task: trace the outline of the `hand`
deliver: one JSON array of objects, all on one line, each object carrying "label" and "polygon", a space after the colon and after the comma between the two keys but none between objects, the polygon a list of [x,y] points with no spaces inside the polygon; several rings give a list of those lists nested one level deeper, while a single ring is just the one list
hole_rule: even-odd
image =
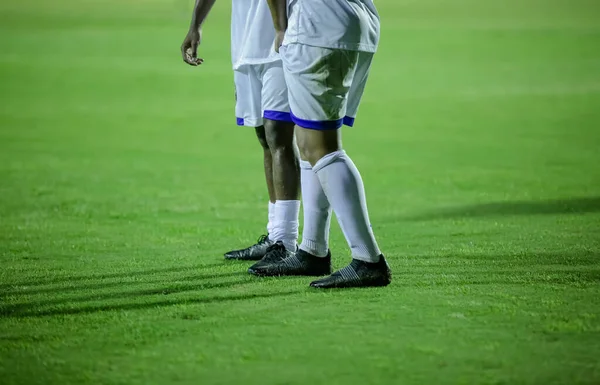
[{"label": "hand", "polygon": [[181,52],[183,60],[188,64],[193,66],[197,66],[203,63],[203,59],[197,57],[197,48],[200,43],[201,39],[201,31],[198,29],[190,29],[181,46]]},{"label": "hand", "polygon": [[275,39],[274,44],[274,48],[277,53],[279,53],[279,48],[282,46],[285,34],[285,31],[276,31]]}]

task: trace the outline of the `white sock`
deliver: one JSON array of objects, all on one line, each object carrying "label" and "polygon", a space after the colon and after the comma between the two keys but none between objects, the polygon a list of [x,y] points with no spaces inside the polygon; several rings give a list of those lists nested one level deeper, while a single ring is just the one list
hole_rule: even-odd
[{"label": "white sock", "polygon": [[271,239],[273,242],[281,241],[288,251],[296,252],[298,233],[298,220],[300,205],[300,200],[277,200],[275,204],[275,212],[274,227]]},{"label": "white sock", "polygon": [[275,211],[275,203],[273,203],[269,201],[268,206],[268,215],[267,232],[268,234],[272,234],[274,229]]},{"label": "white sock", "polygon": [[350,247],[353,258],[367,262],[378,262],[381,253],[376,242],[370,225],[367,208],[364,187],[360,173],[345,151],[341,150],[325,156],[318,161],[313,168],[319,179],[322,187],[335,213],[341,228]]},{"label": "white sock", "polygon": [[315,256],[324,257],[328,255],[328,242],[331,218],[331,206],[322,188],[318,178],[309,162],[300,160],[301,174],[302,204],[303,205],[304,223],[302,237],[301,249]]}]

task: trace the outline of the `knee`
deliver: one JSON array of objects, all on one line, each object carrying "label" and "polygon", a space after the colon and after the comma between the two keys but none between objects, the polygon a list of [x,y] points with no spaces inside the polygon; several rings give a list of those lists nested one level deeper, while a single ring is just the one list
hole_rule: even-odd
[{"label": "knee", "polygon": [[262,126],[255,128],[256,135],[259,142],[263,149],[263,150],[268,151],[269,147],[266,134],[265,132],[265,128]]},{"label": "knee", "polygon": [[311,166],[314,166],[322,156],[320,149],[310,145],[310,144],[305,141],[298,142],[298,146],[301,159],[309,162]]},{"label": "knee", "polygon": [[322,158],[335,151],[332,151],[324,149],[311,149],[307,151],[302,155],[302,159],[308,161],[311,165],[313,168]]},{"label": "knee", "polygon": [[265,130],[266,142],[272,153],[284,151],[295,151],[294,134],[294,127],[291,123],[271,121],[265,121]]},{"label": "knee", "polygon": [[301,159],[309,162],[313,167],[320,159],[329,154],[340,150],[341,146],[334,142],[323,139],[319,137],[303,135],[299,135],[297,140]]}]

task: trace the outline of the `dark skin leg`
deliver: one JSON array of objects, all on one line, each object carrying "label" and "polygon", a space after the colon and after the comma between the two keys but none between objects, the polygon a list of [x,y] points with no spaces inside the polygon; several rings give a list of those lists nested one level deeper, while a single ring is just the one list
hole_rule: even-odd
[{"label": "dark skin leg", "polygon": [[296,136],[301,158],[314,166],[316,162],[326,155],[341,150],[342,146],[341,130],[319,130],[307,129],[297,126],[296,127]]},{"label": "dark skin leg", "polygon": [[255,128],[256,135],[263,149],[263,158],[265,177],[268,191],[269,199],[271,203],[275,203],[276,199],[274,183],[273,176],[273,160],[270,149],[268,144],[264,126],[260,126]]},{"label": "dark skin leg", "polygon": [[276,199],[281,200],[299,200],[300,192],[300,174],[298,156],[294,139],[294,124],[289,122],[276,121],[265,119],[264,127],[268,146],[270,150],[272,159],[273,183]]}]

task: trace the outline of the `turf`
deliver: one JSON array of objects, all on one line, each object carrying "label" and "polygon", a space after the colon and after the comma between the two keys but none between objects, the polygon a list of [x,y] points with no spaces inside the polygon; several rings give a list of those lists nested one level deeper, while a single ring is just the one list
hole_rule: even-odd
[{"label": "turf", "polygon": [[[185,67],[177,53],[188,23],[190,1],[7,1],[0,3],[0,379],[3,384],[475,384],[600,384],[600,23],[600,6],[592,0],[508,0],[501,2],[462,0],[377,1],[383,24],[382,41],[355,128],[345,130],[345,146],[363,173],[374,231],[394,271],[394,282],[388,288],[323,292],[309,289],[305,278],[257,279],[245,273],[248,264],[224,262],[222,252],[249,244],[264,231],[267,199],[261,172],[261,153],[252,130],[234,127],[233,88],[229,57],[229,2],[218,3],[206,26],[201,52],[206,61],[201,68]],[[336,268],[349,262],[348,250],[338,226],[334,225],[331,241]]]}]

